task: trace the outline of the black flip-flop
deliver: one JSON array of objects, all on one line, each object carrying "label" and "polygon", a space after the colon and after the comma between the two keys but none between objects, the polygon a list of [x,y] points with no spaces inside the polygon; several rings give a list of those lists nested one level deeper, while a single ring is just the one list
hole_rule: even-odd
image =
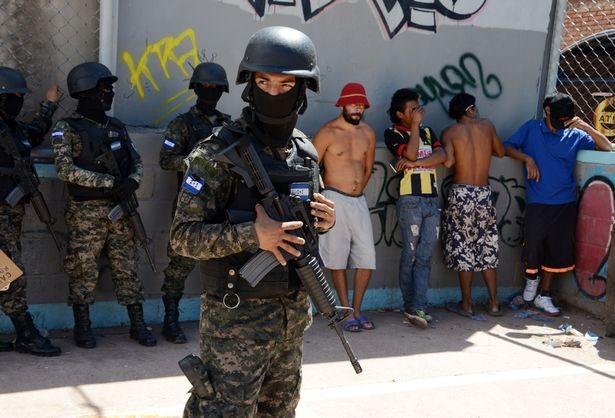
[{"label": "black flip-flop", "polygon": [[451,312],[455,313],[461,316],[466,317],[471,319],[474,315],[473,311],[468,311],[464,310],[461,306],[461,302],[457,302],[459,303],[449,303],[446,305],[446,309]]}]

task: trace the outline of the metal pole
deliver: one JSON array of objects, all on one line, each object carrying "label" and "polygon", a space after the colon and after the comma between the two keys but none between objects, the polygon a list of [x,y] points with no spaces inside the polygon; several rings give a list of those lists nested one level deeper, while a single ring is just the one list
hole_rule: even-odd
[{"label": "metal pole", "polygon": [[[118,13],[119,5],[119,0],[100,0],[99,43],[99,62],[107,66],[113,74],[116,74],[117,56]],[[107,112],[110,116],[114,114],[114,106]]]}]

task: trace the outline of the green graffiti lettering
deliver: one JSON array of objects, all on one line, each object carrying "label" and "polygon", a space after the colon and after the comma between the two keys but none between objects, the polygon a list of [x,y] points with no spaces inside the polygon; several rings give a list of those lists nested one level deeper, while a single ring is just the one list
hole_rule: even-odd
[{"label": "green graffiti lettering", "polygon": [[447,107],[443,99],[448,96],[452,96],[471,88],[472,89],[480,88],[485,97],[489,99],[495,99],[502,95],[503,88],[500,79],[494,74],[485,74],[481,61],[473,53],[467,52],[460,56],[457,66],[449,64],[445,65],[439,72],[439,79],[435,76],[424,76],[421,83],[417,84],[413,87],[419,95],[420,102],[424,105],[437,101],[446,112]]}]

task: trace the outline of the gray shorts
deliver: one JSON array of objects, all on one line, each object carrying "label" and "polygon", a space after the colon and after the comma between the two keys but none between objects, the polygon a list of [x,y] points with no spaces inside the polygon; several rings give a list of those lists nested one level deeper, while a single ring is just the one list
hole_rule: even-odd
[{"label": "gray shorts", "polygon": [[319,237],[319,248],[321,257],[326,268],[335,270],[352,269],[367,269],[374,270],[376,266],[376,258],[370,214],[364,195],[358,197],[346,195],[340,192],[325,188],[321,193],[335,203],[336,219],[335,226],[327,233]]}]

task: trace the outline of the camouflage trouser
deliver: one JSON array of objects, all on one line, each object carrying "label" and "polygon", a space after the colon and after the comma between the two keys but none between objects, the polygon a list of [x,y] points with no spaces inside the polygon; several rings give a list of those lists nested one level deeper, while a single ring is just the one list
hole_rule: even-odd
[{"label": "camouflage trouser", "polygon": [[186,279],[195,267],[197,260],[179,255],[172,249],[169,242],[167,249],[167,254],[170,260],[169,264],[164,271],[164,279],[161,290],[165,295],[178,299],[182,296]]},{"label": "camouflage trouser", "polygon": [[[22,224],[24,213],[24,205],[21,204],[12,209],[8,204],[0,203],[0,247],[23,272],[24,268],[21,259],[21,248],[20,237]],[[22,313],[27,311],[26,293],[26,278],[23,276],[12,282],[8,290],[4,291],[0,291],[0,309],[7,315],[12,315]]]},{"label": "camouflage trouser", "polygon": [[243,300],[237,308],[232,310],[225,307],[219,298],[203,294],[201,298],[200,332],[201,336],[201,357],[209,371],[209,379],[214,392],[210,399],[203,399],[191,394],[184,410],[184,417],[293,417],[299,400],[301,377],[303,335],[311,320],[306,292],[295,292],[283,298]]},{"label": "camouflage trouser", "polygon": [[68,199],[65,216],[68,236],[67,252],[64,262],[64,269],[69,277],[69,304],[91,304],[96,299],[94,295],[99,273],[97,262],[103,249],[109,260],[116,295],[119,303],[125,305],[144,302],[143,289],[140,281],[137,276],[138,262],[138,254],[132,227],[126,219],[122,218],[113,225],[106,217],[113,204],[103,200],[95,200],[80,202]]}]

